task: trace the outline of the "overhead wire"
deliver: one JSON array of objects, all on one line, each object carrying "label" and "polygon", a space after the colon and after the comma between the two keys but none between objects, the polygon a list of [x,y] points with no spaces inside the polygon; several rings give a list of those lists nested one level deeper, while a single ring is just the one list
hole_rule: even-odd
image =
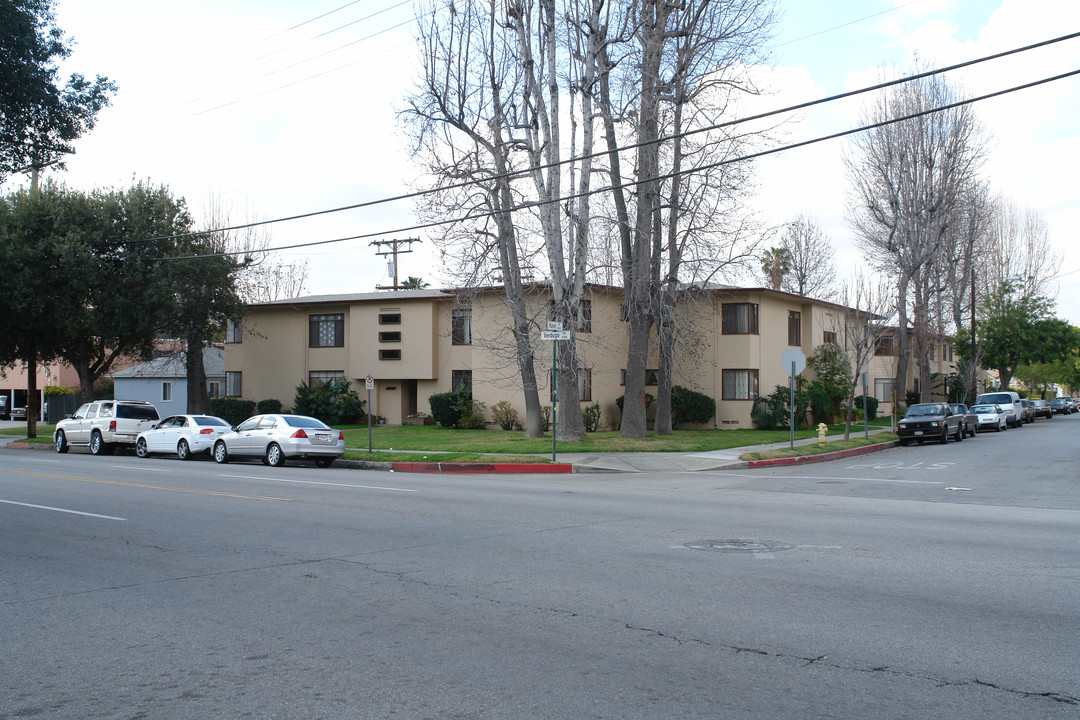
[{"label": "overhead wire", "polygon": [[[699,134],[729,128],[739,124],[751,122],[794,112],[880,90],[932,76],[946,73],[1073,39],[1080,38],[1080,32],[1076,32],[947,66],[897,78],[861,88],[752,115],[664,136],[651,140],[619,146],[616,151],[624,152]],[[362,202],[271,219],[176,235],[147,238],[146,242],[182,237],[210,232],[227,232],[305,219],[419,198],[431,194],[470,187],[477,184],[477,180],[468,180],[436,188],[415,191]],[[609,156],[609,150],[605,150],[579,155],[563,160],[485,177],[483,182],[506,179],[555,168],[563,165]]]},{"label": "overhead wire", "polygon": [[[1079,75],[1080,69],[1068,72],[940,106],[818,137],[782,146],[660,175],[607,186],[543,201],[530,201],[499,210],[492,210],[382,231],[320,241],[311,241],[265,249],[267,252],[298,249],[409,232],[496,216],[543,205],[559,203],[579,198],[626,188],[648,182],[661,181],[750,160],[847,136],[1002,96]],[[158,260],[180,260],[247,255],[252,251],[246,250],[198,255],[164,257]],[[153,238],[161,240],[223,231],[208,230],[203,232]],[[241,227],[251,227],[264,223],[253,223]]]}]

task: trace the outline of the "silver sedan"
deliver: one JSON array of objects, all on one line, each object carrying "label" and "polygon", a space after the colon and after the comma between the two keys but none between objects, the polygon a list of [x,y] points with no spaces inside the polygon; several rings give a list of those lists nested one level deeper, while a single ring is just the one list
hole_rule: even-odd
[{"label": "silver sedan", "polygon": [[136,455],[144,458],[156,453],[176,454],[181,460],[187,460],[196,454],[204,453],[209,454],[216,439],[232,429],[225,420],[215,416],[203,415],[174,415],[166,418],[137,436],[135,445]]},{"label": "silver sedan", "polygon": [[289,414],[263,414],[247,419],[232,431],[224,434],[215,441],[213,448],[213,457],[219,463],[227,463],[231,458],[250,457],[260,457],[264,463],[274,466],[284,465],[287,459],[313,459],[319,467],[327,467],[344,454],[345,442],[342,432],[331,428],[316,418]]}]

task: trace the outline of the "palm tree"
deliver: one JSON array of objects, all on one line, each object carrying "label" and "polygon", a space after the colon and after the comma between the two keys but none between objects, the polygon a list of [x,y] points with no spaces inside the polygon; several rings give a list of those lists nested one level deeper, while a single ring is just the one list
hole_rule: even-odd
[{"label": "palm tree", "polygon": [[788,250],[782,247],[773,247],[766,251],[762,257],[762,272],[768,277],[772,289],[779,290],[781,286],[784,276],[790,271],[791,261],[791,256]]},{"label": "palm tree", "polygon": [[402,282],[401,287],[403,289],[423,289],[429,287],[429,283],[423,281],[422,277],[409,276],[406,280]]}]

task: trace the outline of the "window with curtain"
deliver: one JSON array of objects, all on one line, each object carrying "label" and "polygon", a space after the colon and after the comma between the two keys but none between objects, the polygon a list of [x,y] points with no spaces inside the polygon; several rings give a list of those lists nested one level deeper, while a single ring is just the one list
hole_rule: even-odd
[{"label": "window with curtain", "polygon": [[344,314],[322,314],[309,316],[309,347],[344,347]]},{"label": "window with curtain", "polygon": [[722,378],[722,400],[753,400],[757,398],[758,392],[758,369],[733,369],[723,371]]},{"label": "window with curtain", "polygon": [[725,303],[722,307],[722,334],[758,334],[758,305],[753,303]]}]

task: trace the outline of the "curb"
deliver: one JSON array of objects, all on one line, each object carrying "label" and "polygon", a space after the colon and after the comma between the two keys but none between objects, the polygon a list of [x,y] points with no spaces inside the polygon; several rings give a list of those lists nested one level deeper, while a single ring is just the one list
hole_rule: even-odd
[{"label": "curb", "polygon": [[564,474],[573,472],[573,465],[568,463],[436,463],[395,462],[390,464],[393,471],[398,472],[445,473],[471,473],[475,474],[492,473],[547,473]]},{"label": "curb", "polygon": [[752,469],[761,467],[776,466],[790,466],[822,462],[846,458],[883,450],[892,447],[899,446],[899,440],[886,442],[838,451],[802,456],[747,461],[747,467]]}]

